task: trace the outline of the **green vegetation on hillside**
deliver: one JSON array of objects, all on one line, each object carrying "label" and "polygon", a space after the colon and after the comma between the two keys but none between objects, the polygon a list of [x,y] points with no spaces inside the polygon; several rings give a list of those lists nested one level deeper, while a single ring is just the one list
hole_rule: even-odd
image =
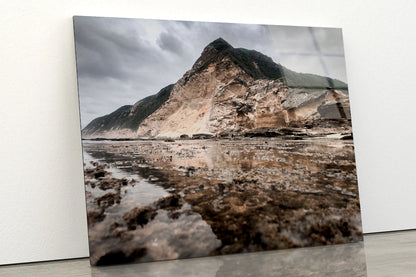
[{"label": "green vegetation on hillside", "polygon": [[149,96],[141,100],[134,105],[132,109],[132,115],[124,122],[119,126],[122,128],[127,128],[135,130],[139,127],[140,123],[155,111],[167,101],[170,95],[171,91],[173,87],[173,83],[158,92],[157,94]]},{"label": "green vegetation on hillside", "polygon": [[130,105],[123,106],[112,113],[95,119],[88,124],[83,130],[84,133],[89,134],[99,131],[99,132],[106,131],[113,129],[121,129],[125,128],[135,130],[139,127],[140,123],[155,111],[166,102],[169,97],[173,87],[173,84],[172,84],[160,90],[157,94],[144,98],[135,104],[134,106]]},{"label": "green vegetation on hillside", "polygon": [[219,52],[208,60],[191,74],[188,79],[193,75],[199,73],[208,67],[213,62],[226,56],[230,58],[233,62],[244,70],[248,74],[255,79],[282,79],[286,85],[290,87],[317,88],[322,88],[331,87],[339,89],[347,89],[347,84],[338,80],[313,74],[303,73],[298,73],[276,63],[269,57],[257,51],[243,48],[234,48],[227,42],[221,38],[219,38],[208,45],[207,47],[213,47]]},{"label": "green vegetation on hillside", "polygon": [[347,89],[347,84],[341,81],[327,77],[324,77],[319,75],[306,73],[299,73],[286,68],[281,66],[285,82],[286,85],[290,87],[305,88],[317,88],[315,89],[330,87],[338,89]]},{"label": "green vegetation on hillside", "polygon": [[[218,52],[198,68],[194,70],[186,80],[185,83],[194,75],[199,73],[206,69],[210,64],[221,59],[226,56],[230,58],[233,62],[244,70],[244,71],[255,79],[277,79],[282,77],[281,70],[279,65],[273,62],[271,58],[261,53],[254,50],[249,50],[242,48],[234,48],[227,42],[221,38],[219,38],[208,45],[205,49],[210,47],[215,48]],[[199,58],[196,63],[196,65],[199,61]]]},{"label": "green vegetation on hillside", "polygon": [[98,131],[109,130],[113,126],[115,126],[121,122],[123,122],[128,116],[130,112],[132,105],[126,105],[121,107],[115,111],[107,115],[100,117],[97,118],[91,121],[83,130],[83,132],[87,134],[91,134]]},{"label": "green vegetation on hillside", "polygon": [[[338,80],[313,74],[303,73],[298,73],[286,68],[280,64],[276,63],[269,57],[259,52],[242,48],[234,48],[227,42],[223,39],[219,38],[208,45],[201,56],[194,65],[199,65],[203,59],[203,64],[194,69],[185,80],[185,85],[192,76],[200,73],[208,67],[212,63],[221,61],[224,57],[228,57],[231,61],[242,69],[249,75],[255,79],[280,79],[286,86],[294,88],[317,89],[325,89],[329,87],[343,90],[347,90],[347,84]],[[172,84],[160,90],[157,94],[145,98],[141,100],[134,105],[126,105],[107,115],[95,119],[82,130],[85,135],[116,129],[130,129],[134,131],[138,129],[139,125],[150,115],[162,106],[169,98],[174,85]]]},{"label": "green vegetation on hillside", "polygon": [[255,79],[277,79],[283,77],[280,66],[274,62],[271,58],[261,53],[254,50],[249,50],[242,48],[234,48],[232,49],[228,49],[231,60],[239,66],[246,72]]}]

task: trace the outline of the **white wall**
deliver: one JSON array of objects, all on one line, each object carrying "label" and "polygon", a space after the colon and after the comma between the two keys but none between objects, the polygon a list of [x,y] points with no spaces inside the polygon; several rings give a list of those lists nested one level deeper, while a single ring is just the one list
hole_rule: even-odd
[{"label": "white wall", "polygon": [[0,176],[0,264],[25,262],[88,256],[87,232],[83,185],[72,19],[72,15],[85,15],[255,23],[313,26],[343,27],[356,150],[364,232],[376,232],[416,228],[416,126],[414,122],[416,94],[416,37],[415,26],[416,2],[410,0],[382,1],[363,0],[347,1],[324,0],[320,1],[298,0],[269,1],[263,0],[226,1],[218,0],[202,1],[182,0],[178,1],[78,0],[67,1],[49,0],[0,0],[0,153],[1,157]]}]

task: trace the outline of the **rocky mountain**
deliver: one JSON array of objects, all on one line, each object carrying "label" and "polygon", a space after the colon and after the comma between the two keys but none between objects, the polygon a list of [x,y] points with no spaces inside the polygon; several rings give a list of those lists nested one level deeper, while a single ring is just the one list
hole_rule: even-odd
[{"label": "rocky mountain", "polygon": [[135,132],[138,128],[141,122],[164,104],[169,97],[173,87],[173,83],[160,90],[157,94],[146,97],[132,105],[126,105],[107,115],[95,119],[88,124],[82,131],[82,138],[132,138],[136,136]]},{"label": "rocky mountain", "polygon": [[293,126],[310,128],[323,123],[346,122],[350,117],[347,84],[337,80],[312,74],[296,73],[275,62],[270,58],[257,51],[233,47],[220,37],[205,47],[200,57],[191,68],[176,83],[165,88],[155,95],[143,99],[132,106],[123,106],[111,114],[95,119],[82,132],[84,139],[102,138],[176,138],[186,135],[191,137],[197,134],[219,135],[240,134],[270,128],[277,129]]}]

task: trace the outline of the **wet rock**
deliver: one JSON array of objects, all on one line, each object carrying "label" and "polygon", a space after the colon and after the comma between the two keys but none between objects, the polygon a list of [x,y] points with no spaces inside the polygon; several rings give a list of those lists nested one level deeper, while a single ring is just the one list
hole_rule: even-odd
[{"label": "wet rock", "polygon": [[134,260],[144,256],[147,252],[147,249],[144,247],[139,247],[125,253],[124,251],[120,250],[113,250],[105,254],[99,258],[95,265],[99,266],[102,265],[107,265],[120,264],[133,262]]},{"label": "wet rock", "polygon": [[114,205],[115,203],[119,204],[121,199],[121,197],[119,194],[115,193],[108,193],[100,197],[98,197],[94,199],[96,203],[99,207],[106,208],[107,208]]},{"label": "wet rock", "polygon": [[125,263],[132,262],[132,260],[127,258],[127,256],[123,251],[119,250],[115,250],[110,252],[109,252],[99,258],[95,265],[99,266],[102,265],[107,265],[120,264]]},{"label": "wet rock", "polygon": [[265,127],[266,128],[259,128],[248,131],[244,133],[244,136],[247,137],[275,137],[282,136],[282,133],[277,129],[273,128],[269,128]]},{"label": "wet rock", "polygon": [[108,173],[105,169],[105,165],[101,165],[95,162],[93,164],[94,168],[89,167],[85,168],[84,172],[85,176],[89,178],[93,178],[97,179],[105,177]]},{"label": "wet rock", "polygon": [[126,230],[125,226],[118,222],[114,222],[114,223],[110,225],[108,235],[106,238],[115,237],[119,238],[121,242],[126,242],[131,240],[134,238],[134,234],[131,233]]},{"label": "wet rock", "polygon": [[219,137],[222,138],[231,138],[232,136],[232,134],[228,132],[221,132],[220,134],[219,132]]},{"label": "wet rock", "polygon": [[122,225],[118,222],[114,222],[114,223],[110,225],[109,230],[110,232],[121,226]]},{"label": "wet rock", "polygon": [[194,134],[192,135],[192,139],[209,139],[214,138],[214,135],[210,134],[207,134],[201,133],[199,134]]},{"label": "wet rock", "polygon": [[88,211],[87,216],[88,221],[88,225],[90,226],[98,222],[100,222],[104,220],[105,218],[104,209],[93,209],[95,210]]},{"label": "wet rock", "polygon": [[182,214],[182,212],[175,210],[177,211],[173,211],[169,213],[168,212],[168,217],[172,219],[178,219]]},{"label": "wet rock", "polygon": [[182,140],[186,140],[191,138],[186,134],[182,134],[181,136],[180,134],[180,139]]},{"label": "wet rock", "polygon": [[[360,240],[362,232],[359,228],[359,202],[356,198],[357,192],[354,158],[352,150],[347,151],[340,147],[327,148],[323,151],[319,151],[308,142],[295,142],[291,140],[269,139],[243,139],[238,143],[228,140],[197,142],[188,141],[181,148],[158,141],[150,146],[146,144],[147,149],[130,149],[112,150],[116,155],[128,156],[133,151],[144,156],[151,167],[138,167],[133,169],[144,178],[161,178],[154,182],[173,194],[160,199],[148,206],[134,209],[124,215],[122,220],[110,228],[112,239],[128,242],[121,249],[125,257],[127,246],[133,244],[132,235],[142,231],[129,232],[146,224],[155,218],[159,209],[168,211],[160,211],[161,218],[166,213],[171,222],[177,223],[189,212],[194,214],[198,213],[211,228],[217,239],[221,240],[222,245],[209,254],[220,254],[347,242]],[[308,130],[303,127],[287,127],[276,130],[286,138],[295,137],[306,137],[304,133],[325,136],[331,132],[340,135],[350,135],[350,129],[343,127],[349,123],[344,120],[324,120],[328,128]],[[202,144],[211,151],[215,142],[219,156],[216,156],[213,168],[204,163],[199,163],[201,156],[210,151],[201,151]],[[122,184],[121,180],[108,182],[107,176],[99,180],[93,180],[98,183],[109,182],[103,187],[116,188]],[[163,157],[174,156],[173,163],[156,156],[162,152]],[[350,142],[336,141],[340,145],[349,145]]]},{"label": "wet rock", "polygon": [[353,138],[353,134],[347,134],[349,135],[344,135],[339,139],[344,140],[352,140]]},{"label": "wet rock", "polygon": [[298,131],[294,128],[280,128],[279,131],[283,134],[281,135],[286,135],[286,136],[290,135],[294,135],[300,132]]},{"label": "wet rock", "polygon": [[180,196],[176,194],[173,194],[166,197],[160,199],[153,204],[156,208],[157,209],[178,209],[181,205],[181,200]]},{"label": "wet rock", "polygon": [[94,168],[86,167],[84,171],[85,175],[88,176],[92,174],[95,170]]},{"label": "wet rock", "polygon": [[85,194],[86,199],[88,199],[92,198],[92,193],[90,191],[86,191]]},{"label": "wet rock", "polygon": [[124,186],[127,186],[128,184],[128,180],[126,178],[122,178],[121,180],[121,184]]},{"label": "wet rock", "polygon": [[104,170],[99,170],[95,172],[94,173],[94,178],[97,179],[101,177],[104,177],[106,173]]},{"label": "wet rock", "polygon": [[106,178],[101,180],[96,184],[101,190],[116,189],[120,186],[119,179],[113,178]]},{"label": "wet rock", "polygon": [[157,214],[157,211],[153,208],[149,206],[144,206],[142,207],[136,207],[131,210],[127,213],[123,215],[123,219],[125,220],[129,230],[135,230],[138,224],[142,227],[148,223],[150,221],[154,219]]}]

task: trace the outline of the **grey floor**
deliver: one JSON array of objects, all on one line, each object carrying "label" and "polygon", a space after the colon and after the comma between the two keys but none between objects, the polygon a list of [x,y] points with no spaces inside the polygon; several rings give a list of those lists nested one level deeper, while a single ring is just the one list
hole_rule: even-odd
[{"label": "grey floor", "polygon": [[211,257],[183,260],[103,267],[90,267],[88,259],[81,259],[7,266],[0,266],[0,276],[4,277],[13,276],[40,276],[44,277],[55,276],[94,276],[98,277],[111,276],[179,276],[183,277],[194,276],[210,277],[219,276],[284,276],[288,277],[295,276],[346,276],[357,277],[361,276],[376,277],[392,276],[396,277],[407,276],[416,276],[416,231],[395,232],[365,235],[364,243],[357,243],[341,245],[261,252],[254,253]]}]

